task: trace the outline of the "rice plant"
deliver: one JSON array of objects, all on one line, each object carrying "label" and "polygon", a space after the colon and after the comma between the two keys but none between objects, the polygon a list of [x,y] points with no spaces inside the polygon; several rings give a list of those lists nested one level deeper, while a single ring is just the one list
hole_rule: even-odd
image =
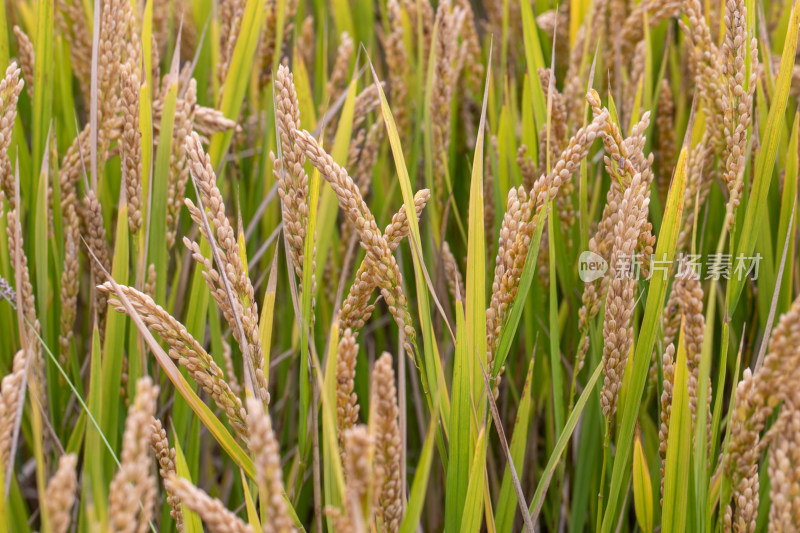
[{"label": "rice plant", "polygon": [[727,532],[800,531],[800,292],[798,180],[800,161],[800,62],[796,66],[800,7],[786,0],[277,0],[0,0],[0,279],[0,532],[402,532]]}]

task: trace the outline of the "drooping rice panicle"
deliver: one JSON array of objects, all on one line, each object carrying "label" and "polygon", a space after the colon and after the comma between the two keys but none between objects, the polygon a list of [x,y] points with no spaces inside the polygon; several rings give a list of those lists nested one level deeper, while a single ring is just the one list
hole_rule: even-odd
[{"label": "drooping rice panicle", "polygon": [[[362,329],[374,310],[374,306],[369,303],[372,292],[379,287],[378,281],[371,271],[372,261],[365,258],[356,273],[355,278],[341,307],[340,323],[344,329],[349,328],[355,333]],[[404,205],[403,205],[393,217],[391,223],[385,228],[383,237],[393,252],[409,233],[409,229]],[[415,193],[415,208],[418,220],[430,197],[430,190],[424,189]]]},{"label": "drooping rice panicle", "polygon": [[352,38],[347,32],[343,32],[340,36],[340,43],[336,52],[336,57],[331,74],[328,80],[327,89],[327,93],[329,97],[334,98],[337,92],[341,90],[342,86],[346,84],[348,78],[350,62],[354,51],[355,46]]},{"label": "drooping rice panicle", "polygon": [[374,218],[355,184],[345,169],[339,166],[328,153],[323,150],[307,131],[296,131],[296,141],[305,153],[309,161],[319,170],[321,175],[332,187],[345,214],[358,233],[362,247],[368,252],[365,259],[370,267],[366,270],[374,279],[374,285],[380,288],[383,297],[395,321],[406,337],[406,348],[409,353],[415,353],[411,348],[416,342],[416,333],[408,309],[407,301],[402,288],[400,272],[387,240],[378,228]]},{"label": "drooping rice panicle", "polygon": [[[188,371],[189,375],[212,397],[217,406],[225,412],[231,424],[239,436],[246,439],[248,434],[244,411],[240,400],[231,390],[226,381],[222,371],[203,348],[181,324],[148,296],[131,287],[120,286],[120,289],[147,326],[161,337],[169,346],[169,355]],[[114,294],[114,288],[109,281],[97,287],[104,294]],[[125,308],[115,296],[110,303],[120,312],[125,312]]]},{"label": "drooping rice panicle", "polygon": [[229,511],[219,499],[213,498],[184,478],[172,476],[165,480],[165,484],[169,492],[176,495],[183,505],[197,514],[212,533],[255,533],[252,527],[244,522],[233,513]]},{"label": "drooping rice panicle", "polygon": [[[204,221],[204,216],[196,206],[187,198],[185,202],[195,223],[199,225],[201,234],[210,242],[215,241],[221,249],[219,268],[224,269],[224,274],[233,292],[235,309],[230,308],[223,280],[208,260],[201,253],[198,246],[184,238],[184,242],[192,251],[193,257],[205,267],[204,277],[215,299],[222,310],[243,352],[249,355],[257,383],[251,385],[258,390],[263,401],[268,403],[269,397],[264,370],[264,364],[258,329],[258,309],[252,285],[243,264],[234,230],[227,216],[221,194],[216,183],[216,176],[211,165],[209,156],[204,152],[199,137],[195,132],[186,138],[188,162],[189,168],[203,202],[203,208],[210,211],[210,220],[216,235],[208,234]],[[242,333],[240,333],[238,320],[241,320]]]},{"label": "drooping rice panicle", "polygon": [[[176,475],[176,471],[175,460],[176,456],[174,448],[170,448],[167,438],[166,432],[160,420],[154,417],[151,420],[151,431],[150,446],[158,464],[159,475],[164,483],[171,476]],[[183,516],[179,498],[165,487],[166,495],[166,501],[170,508],[170,515],[175,522],[176,528],[179,533],[183,533]]]},{"label": "drooping rice panicle", "polygon": [[732,502],[727,505],[724,511],[724,523],[726,530],[754,531],[757,517],[759,494],[758,461],[768,442],[760,435],[775,407],[792,396],[795,391],[793,383],[797,378],[800,355],[800,297],[793,302],[789,311],[782,316],[772,333],[767,354],[761,366],[753,373],[750,368],[745,368],[743,376],[736,389],[736,397],[731,419],[729,442],[726,452],[722,459],[723,472],[730,479],[733,490]]},{"label": "drooping rice panicle", "polygon": [[145,533],[149,528],[149,522],[153,512],[156,486],[156,481],[151,472],[149,452],[152,432],[151,420],[155,412],[159,388],[153,384],[150,378],[142,378],[137,382],[136,393],[133,405],[129,411],[125,426],[120,459],[120,466],[111,483],[109,494],[109,516],[110,528],[114,531],[124,533]]},{"label": "drooping rice panicle", "polygon": [[373,370],[371,385],[371,403],[375,413],[373,418],[374,428],[372,429],[375,441],[375,477],[382,482],[375,487],[377,504],[376,513],[382,522],[385,530],[391,533],[398,531],[403,514],[404,500],[404,489],[402,485],[401,469],[405,467],[401,462],[401,438],[398,417],[397,393],[391,355],[385,352],[377,361]]},{"label": "drooping rice panicle", "polygon": [[60,457],[56,472],[48,481],[46,491],[46,505],[50,530],[54,533],[67,533],[72,522],[72,509],[76,498],[77,480],[76,470],[77,458],[76,454],[68,454]]},{"label": "drooping rice panicle", "polygon": [[23,77],[26,82],[26,89],[32,98],[33,92],[33,87],[35,56],[34,47],[28,36],[20,27],[15,25],[13,31],[16,38],[19,57],[19,62]]},{"label": "drooping rice panicle", "polygon": [[454,301],[465,298],[466,293],[462,276],[456,260],[451,251],[448,243],[444,240],[441,251],[443,267],[447,283],[448,288]]},{"label": "drooping rice panicle", "polygon": [[0,185],[5,196],[10,203],[10,207],[14,208],[14,173],[10,161],[8,152],[11,140],[13,127],[17,112],[17,105],[24,82],[20,77],[20,70],[13,61],[6,70],[4,78],[0,82]]},{"label": "drooping rice panicle", "polygon": [[256,481],[265,496],[264,511],[267,520],[264,525],[264,531],[279,533],[289,533],[295,530],[288,512],[285,499],[279,450],[279,444],[273,431],[270,416],[264,410],[262,403],[252,398],[248,398],[247,403],[248,412],[247,421],[250,431],[249,448],[253,454],[256,473]]},{"label": "drooping rice panicle", "polygon": [[336,386],[337,432],[342,460],[344,460],[346,451],[344,444],[344,432],[356,424],[360,408],[357,395],[354,391],[354,382],[359,345],[355,341],[354,333],[348,328],[343,331],[340,338],[337,351]]},{"label": "drooping rice panicle", "polygon": [[659,197],[662,202],[666,200],[669,187],[674,168],[676,152],[674,129],[674,102],[671,88],[668,80],[664,79],[661,83],[655,121],[655,129],[657,133],[657,141],[654,147],[654,159],[658,169],[657,178]]},{"label": "drooping rice panicle", "polygon": [[660,492],[663,505],[663,500],[665,469],[669,436],[669,428],[673,395],[675,354],[675,344],[669,344],[664,352],[662,358],[663,382],[663,388],[660,400],[660,425],[658,435],[659,440],[660,472],[661,479]]}]

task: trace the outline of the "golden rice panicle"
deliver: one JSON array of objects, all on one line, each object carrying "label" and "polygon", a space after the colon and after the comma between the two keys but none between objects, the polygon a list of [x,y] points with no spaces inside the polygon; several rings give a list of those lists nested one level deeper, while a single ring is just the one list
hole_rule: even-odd
[{"label": "golden rice panicle", "polygon": [[[185,368],[189,374],[226,414],[237,435],[246,440],[248,434],[244,411],[240,399],[233,393],[225,380],[223,372],[209,355],[180,322],[154,302],[152,298],[131,287],[119,285],[119,289],[150,330],[158,334],[169,346],[168,355]],[[126,312],[126,308],[120,302],[113,286],[109,281],[97,287],[99,291],[105,294],[112,294],[116,297],[110,302],[118,312]]]},{"label": "golden rice panicle", "polygon": [[347,83],[350,62],[355,48],[353,39],[347,32],[343,32],[340,36],[340,43],[337,49],[336,57],[331,75],[328,81],[326,94],[331,98],[335,97],[337,92],[341,90]]},{"label": "golden rice panicle", "polygon": [[630,10],[619,30],[621,45],[621,59],[624,63],[630,61],[630,56],[636,46],[643,41],[645,28],[645,15],[649,27],[654,28],[665,19],[678,16],[680,12],[681,0],[662,0],[655,2],[640,2]]},{"label": "golden rice panicle", "polygon": [[581,128],[570,138],[561,154],[556,159],[549,173],[541,175],[532,186],[530,193],[531,203],[529,207],[534,214],[539,211],[548,200],[557,200],[561,188],[569,184],[572,176],[579,168],[581,162],[588,154],[590,148],[599,135],[608,118],[608,110],[603,110],[599,115],[595,116],[592,122]]},{"label": "golden rice panicle", "polygon": [[121,533],[145,533],[149,528],[149,522],[152,515],[155,496],[156,481],[151,472],[151,461],[148,454],[152,432],[151,420],[155,412],[159,388],[153,384],[151,379],[146,377],[139,380],[136,385],[136,394],[133,405],[129,410],[124,431],[120,461],[120,466],[111,483],[109,491],[109,520],[111,530]]},{"label": "golden rice panicle", "polygon": [[662,504],[663,502],[663,496],[665,472],[665,467],[669,434],[669,427],[673,392],[675,355],[675,345],[670,343],[667,347],[662,357],[663,383],[663,389],[660,400],[660,424],[658,436],[659,438],[659,455],[661,459],[660,470],[661,483],[660,481]]},{"label": "golden rice panicle", "polygon": [[386,129],[380,120],[371,125],[364,137],[364,142],[359,152],[353,168],[353,177],[362,195],[366,194],[369,189],[370,182],[372,181],[372,173],[375,167],[383,139],[386,135]]},{"label": "golden rice panicle", "polygon": [[279,445],[272,428],[272,424],[269,414],[264,411],[262,403],[252,398],[248,398],[247,403],[248,410],[247,421],[251,431],[248,446],[253,455],[256,472],[256,482],[265,495],[265,501],[261,502],[264,507],[264,513],[269,519],[264,525],[264,532],[285,533],[294,531],[293,523],[288,511],[284,495]]},{"label": "golden rice panicle", "polygon": [[493,362],[493,354],[509,305],[516,296],[521,273],[528,253],[535,226],[534,214],[538,215],[547,202],[558,197],[560,188],[569,181],[603,128],[609,113],[603,109],[591,122],[577,131],[555,162],[550,172],[542,175],[534,182],[529,195],[524,195],[524,189],[509,192],[506,217],[504,218],[495,271],[490,307],[487,311],[487,362],[491,366]]},{"label": "golden rice panicle", "polygon": [[276,121],[280,138],[281,151],[278,158],[273,155],[274,174],[278,182],[278,190],[282,203],[282,213],[284,228],[284,234],[289,244],[289,254],[299,280],[303,279],[302,271],[308,214],[308,177],[303,167],[306,159],[302,149],[296,142],[295,131],[300,129],[300,112],[292,74],[286,66],[280,65],[275,78],[275,97]]},{"label": "golden rice panicle", "polygon": [[[555,163],[568,142],[567,113],[562,96],[555,86],[555,77],[551,69],[539,68],[538,73],[546,100],[550,106],[550,118],[549,125],[543,126],[540,136],[540,149],[539,174],[545,174],[548,170],[547,165]],[[555,199],[557,212],[564,228],[568,228],[574,223],[575,217],[574,207],[572,201],[572,196],[574,188],[570,179],[561,184],[561,190]]]},{"label": "golden rice panicle", "polygon": [[296,141],[305,153],[310,162],[319,170],[322,177],[330,184],[336,195],[340,206],[359,235],[362,247],[367,251],[365,259],[370,266],[367,270],[373,277],[376,286],[380,288],[383,297],[398,327],[406,337],[406,350],[410,353],[417,353],[412,350],[412,345],[416,345],[416,334],[402,287],[402,281],[399,268],[389,245],[379,229],[373,216],[363,199],[358,188],[345,169],[338,165],[326,151],[322,149],[312,135],[305,131],[296,131]]},{"label": "golden rice panicle", "polygon": [[23,79],[27,80],[26,88],[28,92],[29,96],[33,96],[34,67],[35,61],[35,54],[34,47],[28,36],[19,26],[15,25],[13,31],[17,41],[17,47],[19,55],[19,63],[23,75]]},{"label": "golden rice panicle", "polygon": [[101,4],[101,23],[99,33],[99,55],[97,63],[97,110],[98,114],[97,149],[98,161],[105,161],[112,135],[112,131],[115,127],[115,116],[118,110],[120,61],[125,30],[123,26],[125,22],[124,12],[125,0],[109,0]]},{"label": "golden rice panicle", "polygon": [[403,11],[398,0],[388,0],[386,9],[389,31],[383,38],[383,46],[385,51],[391,100],[391,106],[397,128],[402,140],[408,140],[409,130],[408,78],[409,74],[408,55],[404,42]]},{"label": "golden rice panicle", "polygon": [[[686,349],[688,372],[688,386],[689,404],[694,422],[697,418],[698,400],[701,356],[705,327],[705,317],[703,313],[703,289],[698,275],[693,272],[675,281],[673,291],[677,297],[684,322],[684,340]],[[711,416],[710,412],[711,398],[711,384],[709,380],[706,385],[708,391],[706,408],[707,412],[706,420],[708,424],[708,442],[711,438],[710,429]]]},{"label": "golden rice panicle", "polygon": [[22,389],[27,359],[25,350],[19,350],[14,356],[10,373],[3,377],[0,383],[0,467],[6,472],[8,466],[14,429],[17,424],[17,416],[21,399]]},{"label": "golden rice panicle", "polygon": [[177,99],[175,114],[175,129],[173,135],[173,141],[171,145],[170,164],[168,183],[167,214],[167,232],[166,241],[169,248],[173,246],[180,216],[180,210],[183,204],[190,172],[186,157],[186,143],[182,141],[192,132],[196,105],[196,82],[193,78],[188,81],[187,90]]},{"label": "golden rice panicle", "polygon": [[[372,271],[375,262],[369,257],[365,257],[360,266],[346,298],[342,306],[339,320],[342,329],[352,328],[354,336],[366,323],[374,310],[374,306],[368,302],[373,290],[379,285]],[[391,223],[384,229],[384,237],[392,253],[409,233],[408,223],[404,204],[393,217]],[[415,209],[418,220],[422,212],[430,197],[430,190],[422,189],[415,194]]]},{"label": "golden rice panicle", "polygon": [[[727,209],[727,219],[729,230],[732,226],[736,210],[739,204],[743,186],[743,175],[745,170],[748,132],[752,120],[753,95],[755,90],[758,67],[758,54],[756,37],[748,40],[747,11],[744,0],[726,0],[725,20],[726,32],[721,51],[721,70],[727,81],[727,91],[722,92],[724,113],[723,118],[725,137],[725,146],[722,153],[725,163],[722,177],[728,188],[729,194]],[[750,53],[750,76],[747,80],[746,55]]]},{"label": "golden rice panicle", "polygon": [[[103,219],[102,209],[94,190],[89,188],[82,202],[81,217],[86,233],[84,239],[91,253],[98,260],[89,260],[91,271],[96,281],[105,279],[106,272],[111,272],[111,265],[110,254]],[[98,320],[98,325],[102,334],[104,330],[107,299],[104,292],[95,292],[94,305]]]},{"label": "golden rice panicle", "polygon": [[146,280],[144,287],[144,293],[154,299],[155,298],[156,284],[156,278],[157,274],[155,268],[155,266],[152,262],[148,267]]},{"label": "golden rice panicle", "polygon": [[[300,0],[288,0],[284,5],[283,29],[278,27],[279,3],[274,1],[265,2],[264,8],[267,13],[264,27],[257,51],[256,65],[261,65],[260,85],[265,88],[272,80],[272,67],[275,55],[281,51],[276,49],[278,32],[282,31],[285,46],[286,37],[293,33],[294,20]],[[312,59],[314,57],[315,43],[315,37],[313,33],[313,19],[311,23],[311,37],[305,33],[310,29],[306,27],[305,22],[313,17],[308,16],[301,27],[302,35],[295,48],[305,57],[307,53]],[[314,62],[307,59],[305,63],[309,69]]]},{"label": "golden rice panicle", "polygon": [[55,4],[56,8],[55,21],[68,46],[72,67],[85,99],[90,95],[90,88],[87,86],[91,81],[92,33],[89,29],[81,1],[77,0],[56,0]]},{"label": "golden rice panicle", "polygon": [[139,130],[139,99],[142,80],[140,61],[141,57],[136,19],[131,5],[127,4],[125,8],[128,40],[126,44],[126,61],[122,64],[120,78],[121,108],[123,119],[120,143],[120,149],[122,161],[121,170],[127,194],[129,228],[132,234],[136,233],[142,225],[141,200],[142,189],[141,182],[141,134]]},{"label": "golden rice panicle", "polygon": [[256,533],[252,527],[226,508],[220,500],[211,497],[202,490],[196,487],[189,480],[172,475],[164,481],[168,491],[176,495],[184,506],[198,515],[211,533]]},{"label": "golden rice panicle", "polygon": [[455,66],[458,50],[458,38],[464,18],[463,10],[459,7],[453,7],[450,0],[444,0],[439,4],[436,14],[437,31],[434,54],[435,58],[431,108],[433,129],[434,171],[434,193],[437,205],[444,206],[446,198],[446,188],[444,174],[446,168],[447,154],[450,142],[450,129],[451,103],[457,74]]},{"label": "golden rice panicle", "polygon": [[[175,463],[176,453],[174,449],[169,447],[166,432],[159,418],[151,417],[151,433],[150,446],[158,464],[159,475],[164,482],[171,476],[176,475],[176,468]],[[183,517],[180,505],[180,501],[177,496],[165,487],[166,493],[166,501],[170,508],[170,516],[175,521],[177,532],[182,533],[183,529]]]},{"label": "golden rice panicle", "polygon": [[229,342],[222,338],[222,353],[225,364],[225,369],[227,380],[231,390],[236,397],[241,397],[242,389],[240,384],[236,375],[233,358],[232,349]]},{"label": "golden rice panicle", "polygon": [[768,530],[777,533],[787,533],[800,530],[800,411],[798,407],[800,396],[795,392],[792,399],[784,404],[778,419],[769,432],[774,436],[769,450],[768,471],[770,482],[770,505]]},{"label": "golden rice panicle", "polygon": [[443,241],[441,250],[443,266],[446,279],[449,290],[454,301],[465,299],[465,289],[463,279],[455,257],[451,251],[448,243]]},{"label": "golden rice panicle", "polygon": [[655,161],[658,169],[657,181],[659,196],[663,203],[666,199],[675,164],[676,150],[674,127],[674,104],[672,91],[668,79],[663,79],[661,85],[658,101],[655,121],[657,140],[654,150]]},{"label": "golden rice panicle", "polygon": [[74,204],[70,203],[62,213],[63,220],[64,250],[64,263],[61,278],[61,289],[60,296],[61,310],[59,328],[59,362],[65,367],[70,352],[77,309],[77,299],[79,288],[79,270],[80,224]]},{"label": "golden rice panicle", "polygon": [[[708,113],[709,131],[715,130],[722,117],[723,112],[720,108],[722,93],[722,87],[718,79],[723,75],[720,71],[719,51],[712,38],[700,0],[681,0],[681,10],[688,21],[688,25],[680,18],[678,22],[686,35],[691,51],[690,56],[694,61],[693,69],[696,90],[701,102]],[[713,146],[719,146],[722,141],[722,132],[720,127],[720,131],[711,132]]]},{"label": "golden rice panicle", "polygon": [[357,422],[360,409],[357,396],[354,390],[354,382],[357,358],[359,346],[355,341],[355,337],[351,329],[347,328],[343,332],[338,344],[336,374],[337,384],[336,388],[337,400],[337,421],[340,452],[344,460],[344,431],[353,426]]},{"label": "golden rice panicle", "polygon": [[25,350],[30,352],[31,362],[28,379],[37,381],[38,387],[39,400],[43,411],[47,411],[47,392],[45,368],[45,362],[41,354],[41,345],[39,341],[41,330],[36,311],[36,304],[33,292],[27,258],[23,251],[23,245],[22,228],[17,208],[13,208],[7,215],[8,250],[11,256],[10,260],[17,280],[17,298],[21,301],[21,305],[16,310],[20,329],[19,333]]},{"label": "golden rice panicle", "polygon": [[601,31],[606,25],[608,0],[598,0],[593,2],[591,12],[586,17],[577,34],[576,39],[571,51],[565,81],[563,93],[569,119],[573,125],[583,124],[584,115],[584,98],[586,91],[586,77],[593,52],[597,44]]},{"label": "golden rice panicle", "polygon": [[517,253],[516,244],[517,236],[525,222],[523,218],[523,212],[528,201],[527,195],[523,186],[516,189],[512,188],[508,193],[506,210],[500,230],[490,305],[486,312],[487,330],[487,365],[492,366],[494,358],[494,351],[499,340],[501,328],[509,305],[513,300],[514,291],[513,279],[520,274],[514,271],[514,260]]},{"label": "golden rice panicle", "polygon": [[14,205],[14,173],[9,160],[8,151],[12,136],[12,132],[16,116],[19,95],[25,82],[20,77],[20,70],[13,61],[6,70],[4,78],[0,82],[0,185],[12,209]]},{"label": "golden rice panicle", "polygon": [[691,246],[691,241],[695,224],[695,207],[698,206],[698,211],[703,206],[715,180],[715,173],[711,165],[713,161],[713,155],[710,144],[711,140],[710,134],[706,132],[700,142],[689,151],[686,166],[686,190],[684,196],[684,214],[681,229],[678,237],[677,250],[688,250]]},{"label": "golden rice panicle", "polygon": [[76,466],[78,457],[74,454],[67,454],[60,457],[56,473],[48,481],[45,494],[47,499],[44,503],[47,510],[50,532],[55,533],[67,533],[72,520],[72,508],[75,500],[77,485]]},{"label": "golden rice panicle", "polygon": [[244,10],[245,4],[244,0],[224,0],[220,2],[219,11],[219,35],[220,39],[219,50],[220,56],[217,71],[217,78],[221,90],[227,77],[230,63],[237,40],[241,29],[242,17]]},{"label": "golden rice panicle", "polygon": [[372,461],[374,450],[373,440],[365,426],[357,425],[345,431],[344,437],[346,452],[344,471],[346,479],[344,500],[344,514],[336,508],[329,513],[333,519],[335,531],[367,532],[365,518],[373,513],[369,496],[375,481]]},{"label": "golden rice panicle", "polygon": [[484,209],[484,234],[486,238],[486,245],[487,257],[492,257],[492,239],[495,229],[495,188],[494,184],[495,180],[492,162],[493,157],[498,160],[498,141],[496,135],[490,135],[490,148],[486,151],[483,170],[483,187]]},{"label": "golden rice panicle", "polygon": [[730,417],[730,433],[728,449],[722,460],[724,474],[730,479],[733,490],[732,505],[728,502],[724,515],[725,528],[735,527],[739,530],[754,531],[758,504],[758,463],[767,441],[761,439],[760,435],[775,407],[793,396],[800,366],[800,297],[793,302],[789,311],[782,316],[772,334],[767,354],[761,366],[753,374],[749,367],[745,369],[743,378],[737,387],[734,407]]},{"label": "golden rice panicle", "polygon": [[604,381],[601,396],[601,403],[604,415],[611,421],[616,410],[616,405],[624,371],[633,341],[633,315],[637,281],[625,267],[633,262],[641,229],[646,221],[649,202],[648,187],[643,183],[641,174],[637,173],[633,178],[629,187],[625,192],[620,207],[620,218],[614,229],[614,245],[607,276],[610,280],[606,302],[606,312],[603,327],[604,344],[603,355],[603,367]]},{"label": "golden rice panicle", "polygon": [[377,514],[383,523],[383,528],[390,533],[398,531],[403,514],[404,489],[402,485],[401,469],[405,467],[401,462],[401,449],[402,443],[398,419],[399,411],[392,356],[385,352],[377,361],[372,373],[371,396],[371,405],[374,411],[372,432],[375,440],[375,478],[382,481],[375,488],[378,505]]},{"label": "golden rice panicle", "polygon": [[[198,208],[187,198],[185,202],[194,221],[198,224],[200,231],[212,245],[216,242],[221,250],[220,259],[225,278],[218,275],[215,279],[211,263],[204,259],[196,244],[184,239],[184,243],[191,249],[195,260],[203,262],[206,272],[206,281],[218,304],[227,299],[223,281],[227,279],[235,299],[235,308],[226,313],[226,318],[243,353],[248,353],[258,382],[252,385],[258,389],[263,402],[269,402],[269,397],[263,366],[264,365],[258,329],[258,310],[252,285],[243,264],[235,231],[227,217],[224,204],[209,157],[203,149],[198,135],[193,132],[186,137],[188,164],[203,202],[203,207],[211,214],[209,222],[216,233],[216,239],[207,233],[205,218]],[[233,320],[236,316],[240,317],[244,338],[240,335],[237,321]],[[224,310],[229,305],[219,305]],[[223,296],[217,291],[223,290]]]}]

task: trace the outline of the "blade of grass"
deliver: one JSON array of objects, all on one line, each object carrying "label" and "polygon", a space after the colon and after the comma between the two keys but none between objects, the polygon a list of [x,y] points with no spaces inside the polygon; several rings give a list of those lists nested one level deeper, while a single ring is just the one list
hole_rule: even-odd
[{"label": "blade of grass", "polygon": [[153,178],[150,195],[149,240],[149,253],[156,270],[156,286],[155,301],[161,305],[165,304],[168,275],[168,252],[166,242],[167,229],[166,224],[168,178],[173,138],[173,133],[178,86],[177,79],[173,78],[165,93],[160,125]]},{"label": "blade of grass", "polygon": [[[227,118],[237,120],[247,89],[250,78],[248,74],[251,70],[262,27],[269,11],[264,8],[265,0],[247,0],[241,19],[241,27],[225,79],[223,91],[218,107]],[[218,168],[233,136],[233,130],[214,134],[208,153],[213,167]]]},{"label": "blade of grass", "polygon": [[[180,440],[173,430],[173,440],[175,452],[175,464],[177,476],[192,482],[191,473],[187,464],[183,450],[180,444]],[[184,502],[181,502],[181,513],[183,520],[183,525],[184,533],[203,533],[203,529],[201,521],[198,515],[189,509]]]},{"label": "blade of grass", "polygon": [[651,533],[653,529],[654,512],[653,511],[653,499],[651,478],[641,441],[641,437],[638,434],[635,439],[633,466],[633,484],[634,506],[638,524],[644,533]]},{"label": "blade of grass", "polygon": [[[125,350],[125,317],[113,311],[109,305],[102,355],[101,374],[104,387],[100,415],[101,426],[104,433],[109,436],[113,446],[117,450],[119,434],[119,421],[125,417],[120,411],[120,397],[119,392],[121,384],[123,355]],[[116,279],[127,280],[129,276],[129,250],[127,204],[122,202],[117,221],[114,255],[112,263],[112,276]],[[106,464],[107,471],[111,472],[113,466],[107,459]]]},{"label": "blade of grass", "polygon": [[456,327],[456,343],[453,364],[452,389],[451,396],[452,407],[450,417],[448,466],[446,476],[446,482],[448,489],[445,493],[445,532],[457,531],[464,513],[470,465],[472,456],[470,452],[473,440],[471,434],[472,417],[470,395],[470,378],[466,321],[462,302],[459,298],[455,303]]},{"label": "blade of grass", "polygon": [[528,368],[527,374],[515,420],[514,431],[511,440],[510,449],[511,461],[506,466],[499,495],[497,499],[497,507],[495,517],[496,528],[499,533],[511,533],[516,510],[512,496],[514,485],[511,469],[511,462],[518,473],[523,471],[533,403],[532,392],[532,381],[536,350],[534,349]]},{"label": "blade of grass", "polygon": [[480,531],[483,513],[484,484],[484,474],[486,466],[486,457],[488,437],[486,433],[487,428],[485,426],[480,429],[475,447],[476,451],[474,455],[470,469],[463,514],[458,531],[469,533],[476,533]]},{"label": "blade of grass", "polygon": [[662,531],[668,533],[685,531],[687,520],[689,500],[689,482],[692,440],[692,421],[689,409],[685,339],[682,325],[676,360],[672,402],[671,406],[666,460],[665,464],[663,508],[662,515]]},{"label": "blade of grass", "polygon": [[[437,431],[438,422],[438,418],[433,418],[430,422],[420,456],[415,477],[411,487],[410,497],[406,509],[406,513],[400,525],[399,533],[413,533],[417,531],[425,498],[430,474],[433,455],[433,448]],[[434,412],[439,411],[439,406],[434,403]]]},{"label": "blade of grass", "polygon": [[584,388],[566,422],[565,426],[552,451],[538,484],[532,501],[529,507],[530,515],[535,526],[550,482],[565,449],[577,424],[587,402],[602,373],[602,362],[595,369]]},{"label": "blade of grass", "polygon": [[[796,207],[794,203],[797,197],[798,181],[798,130],[800,130],[800,113],[796,112],[786,155],[786,163],[780,213],[776,243],[786,242],[787,238],[795,234],[796,222],[792,223],[790,221],[796,214]],[[777,310],[780,315],[787,312],[791,304],[793,294],[792,285],[792,276],[796,259],[794,238],[792,236],[790,247],[786,257],[786,264],[783,277],[779,281],[781,288]],[[779,263],[780,247],[776,251],[775,263]]]}]

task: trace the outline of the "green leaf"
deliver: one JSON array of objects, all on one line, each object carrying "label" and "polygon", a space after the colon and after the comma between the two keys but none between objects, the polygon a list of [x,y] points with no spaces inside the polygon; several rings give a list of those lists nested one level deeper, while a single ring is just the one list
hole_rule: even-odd
[{"label": "green leaf", "polygon": [[[407,506],[405,515],[399,529],[399,533],[414,533],[418,528],[426,493],[431,468],[433,453],[433,447],[439,419],[435,418],[430,421],[427,433],[418,464],[416,474],[412,483],[410,497]],[[438,409],[439,405],[434,405],[434,413]]]},{"label": "green leaf", "polygon": [[662,520],[662,531],[668,533],[685,531],[687,522],[689,491],[689,476],[691,460],[692,434],[692,417],[689,406],[685,341],[682,324],[675,368],[672,403],[670,415],[667,451],[665,466]]},{"label": "green leaf", "polygon": [[484,426],[479,433],[476,446],[476,452],[473,457],[472,464],[470,470],[464,510],[459,531],[467,533],[478,533],[481,529],[483,510],[487,445],[488,438],[486,434],[486,426]]},{"label": "green leaf", "polygon": [[[253,61],[258,43],[260,33],[268,12],[264,7],[265,0],[247,0],[241,19],[241,26],[225,79],[223,93],[218,107],[227,118],[237,120],[250,80],[250,73],[253,67]],[[208,152],[213,167],[217,168],[220,164],[233,135],[232,130],[215,134],[211,140],[211,145]],[[278,25],[281,32],[283,27]]]},{"label": "green leaf", "polygon": [[[180,440],[175,433],[173,428],[173,441],[175,452],[175,464],[177,476],[186,479],[191,482],[192,481],[191,474],[184,455],[182,448],[180,444]],[[181,512],[183,520],[183,529],[184,533],[203,533],[202,523],[198,515],[192,511],[181,501]]]},{"label": "green leaf", "polygon": [[547,490],[555,470],[576,426],[592,392],[602,374],[602,363],[598,364],[577,401],[575,406],[566,422],[565,426],[552,451],[538,484],[532,501],[529,507],[534,526],[536,524]]},{"label": "green leaf", "polygon": [[150,200],[151,204],[149,253],[156,270],[156,287],[155,302],[161,305],[165,305],[168,274],[168,254],[166,241],[167,227],[166,217],[167,207],[167,193],[173,137],[174,122],[178,87],[176,79],[169,84],[164,97],[164,101],[159,131],[159,139],[156,156]]},{"label": "green leaf", "polygon": [[633,464],[633,485],[634,507],[638,523],[643,532],[650,533],[653,531],[653,522],[654,518],[653,509],[653,500],[651,479],[641,441],[641,437],[637,435],[635,442]]},{"label": "green leaf", "polygon": [[[800,8],[794,3],[782,55],[779,73],[775,88],[775,94],[771,102],[766,130],[761,138],[761,145],[756,155],[753,183],[748,199],[742,231],[737,250],[736,257],[750,257],[755,248],[760,226],[768,204],[767,199],[771,182],[781,134],[784,128],[784,115],[789,97],[796,48],[800,23]],[[729,316],[733,316],[744,285],[744,277],[732,276],[727,285],[727,307]]]},{"label": "green leaf", "polygon": [[[126,320],[124,316],[114,311],[113,306],[108,307],[102,362],[103,398],[100,414],[101,428],[116,449],[118,444],[120,420],[124,419],[124,412],[120,412],[120,391],[122,372],[122,364],[125,351],[126,337],[125,332]],[[115,247],[112,265],[112,275],[116,279],[127,280],[129,275],[129,231],[127,211],[127,204],[122,203],[117,220]],[[109,472],[113,465],[108,459],[105,465]]]},{"label": "green leaf", "polygon": [[[783,245],[786,241],[787,237],[793,234],[797,224],[798,161],[798,131],[800,127],[800,113],[795,113],[788,149],[786,153],[786,164],[777,237],[775,264],[779,264],[783,253]],[[779,316],[788,311],[792,301],[793,293],[792,287],[793,283],[791,274],[794,270],[796,259],[795,242],[792,238],[787,254],[778,305],[776,310]],[[796,212],[792,221],[792,211]]]},{"label": "green leaf", "polygon": [[32,131],[32,161],[37,162],[45,160],[47,140],[51,125],[54,80],[55,72],[53,67],[54,11],[55,2],[47,1],[38,1],[36,5],[36,20],[34,80],[34,101]]},{"label": "green leaf", "polygon": [[445,493],[445,532],[457,532],[464,511],[471,458],[470,450],[471,446],[472,404],[470,393],[470,375],[468,361],[466,324],[462,301],[458,299],[455,303],[456,329],[456,344],[453,364],[452,395],[451,399],[453,407],[450,416],[448,465],[446,479],[448,489]]},{"label": "green leaf", "polygon": [[[513,463],[518,474],[522,473],[525,463],[525,456],[531,419],[532,399],[531,388],[535,356],[532,356],[528,368],[527,375],[515,421],[514,430],[510,445],[510,450]],[[506,465],[504,472],[501,488],[497,502],[495,517],[496,529],[498,533],[511,533],[517,507],[514,492],[513,481],[510,468]]]}]

